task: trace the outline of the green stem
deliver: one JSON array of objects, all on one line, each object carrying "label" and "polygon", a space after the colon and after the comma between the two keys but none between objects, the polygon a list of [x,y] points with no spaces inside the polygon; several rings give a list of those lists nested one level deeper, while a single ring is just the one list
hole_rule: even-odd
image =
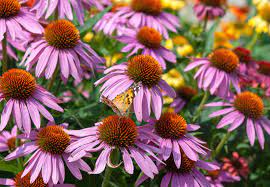
[{"label": "green stem", "polygon": [[205,104],[206,104],[207,101],[209,97],[209,92],[205,92],[201,102],[198,108],[197,109],[197,110],[192,120],[192,123],[196,122],[197,120],[200,116]]},{"label": "green stem", "polygon": [[[16,159],[18,164],[19,170],[23,170],[23,165],[22,158],[20,157]],[[20,146],[20,138],[19,140],[16,136],[15,146],[16,148]],[[20,133],[19,130],[17,130],[17,137]]]},{"label": "green stem", "polygon": [[205,32],[207,28],[208,19],[208,15],[207,13],[204,19],[203,28],[203,32]]},{"label": "green stem", "polygon": [[5,33],[3,40],[2,41],[2,57],[3,55],[2,60],[2,73],[5,73],[8,69],[8,65],[7,50],[7,38]]},{"label": "green stem", "polygon": [[[105,175],[102,183],[102,187],[109,187],[111,175],[113,171],[113,168],[107,166],[105,171]],[[119,161],[119,150],[115,149],[114,149],[111,154],[110,158],[113,164],[116,163],[120,162]]]},{"label": "green stem", "polygon": [[255,45],[256,44],[259,37],[259,33],[256,32],[255,31],[251,40],[247,45],[246,48],[250,50],[252,50]]},{"label": "green stem", "polygon": [[51,91],[52,88],[58,74],[59,70],[59,64],[56,68],[55,72],[54,72],[52,77],[47,87],[47,90],[50,91]]},{"label": "green stem", "polygon": [[222,139],[218,145],[213,153],[213,156],[216,157],[219,155],[223,147],[230,137],[231,136],[231,132],[228,131],[227,133]]}]

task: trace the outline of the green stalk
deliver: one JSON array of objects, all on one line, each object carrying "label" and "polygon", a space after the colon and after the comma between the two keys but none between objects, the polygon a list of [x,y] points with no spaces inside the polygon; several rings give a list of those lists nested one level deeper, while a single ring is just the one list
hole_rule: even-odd
[{"label": "green stalk", "polygon": [[[110,185],[110,181],[111,175],[113,171],[113,168],[107,166],[105,171],[105,175],[102,183],[102,187],[109,187]],[[115,149],[114,149],[111,154],[110,158],[113,164],[118,163],[119,161],[119,150]]]},{"label": "green stalk", "polygon": [[247,45],[246,48],[250,50],[252,50],[257,42],[257,40],[258,40],[260,35],[258,34],[260,33],[254,32],[253,36],[251,40]]},{"label": "green stalk", "polygon": [[[18,164],[19,169],[20,171],[23,170],[23,162],[21,157],[20,157],[16,159]],[[19,140],[16,136],[15,146],[16,148],[20,146],[20,138]],[[17,130],[17,136],[20,134],[19,130]]]},{"label": "green stalk", "polygon": [[201,102],[198,108],[197,109],[197,110],[193,118],[192,119],[192,123],[196,122],[197,120],[200,116],[205,104],[206,104],[206,103],[208,99],[210,94],[208,93],[210,92],[205,92]]},{"label": "green stalk", "polygon": [[218,145],[213,153],[213,157],[217,157],[220,153],[226,142],[227,142],[231,135],[231,132],[228,131],[227,133],[222,139]]},{"label": "green stalk", "polygon": [[5,33],[3,40],[2,41],[2,57],[3,55],[2,60],[2,74],[6,72],[8,69],[8,65],[7,50],[7,38]]},{"label": "green stalk", "polygon": [[56,80],[59,70],[59,65],[57,65],[57,66],[50,81],[47,87],[47,90],[50,91],[51,91],[52,88],[54,83]]},{"label": "green stalk", "polygon": [[207,28],[208,19],[208,15],[207,13],[204,19],[203,28],[203,32],[205,32]]}]

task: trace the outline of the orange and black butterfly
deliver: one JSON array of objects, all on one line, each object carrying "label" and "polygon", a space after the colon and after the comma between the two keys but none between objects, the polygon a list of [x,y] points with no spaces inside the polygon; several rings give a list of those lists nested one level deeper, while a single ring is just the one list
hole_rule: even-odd
[{"label": "orange and black butterfly", "polygon": [[101,102],[107,105],[112,108],[113,111],[118,115],[122,116],[126,116],[128,113],[130,109],[130,108],[133,103],[134,98],[138,92],[139,88],[138,86],[133,86],[126,91],[122,93],[117,96],[112,100],[111,100],[104,96],[101,96]]}]

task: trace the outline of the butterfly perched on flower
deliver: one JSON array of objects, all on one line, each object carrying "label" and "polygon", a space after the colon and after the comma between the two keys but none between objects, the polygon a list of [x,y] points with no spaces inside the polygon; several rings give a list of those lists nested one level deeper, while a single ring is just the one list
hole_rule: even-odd
[{"label": "butterfly perched on flower", "polygon": [[133,100],[136,95],[137,94],[139,90],[139,86],[137,85],[130,87],[129,89],[122,93],[118,95],[112,100],[111,100],[104,96],[101,96],[101,102],[107,105],[118,115],[122,116],[126,116],[127,115],[130,108],[133,103]]}]

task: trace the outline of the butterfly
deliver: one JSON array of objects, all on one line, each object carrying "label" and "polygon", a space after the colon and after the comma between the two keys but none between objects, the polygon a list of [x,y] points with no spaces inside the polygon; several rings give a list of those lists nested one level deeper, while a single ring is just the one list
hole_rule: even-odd
[{"label": "butterfly", "polygon": [[101,97],[101,102],[107,105],[118,115],[122,116],[126,116],[127,115],[130,108],[133,103],[133,100],[136,95],[137,94],[139,90],[139,86],[135,86],[137,85],[130,87],[128,90],[118,95],[112,100],[108,99],[108,97],[102,96]]}]

